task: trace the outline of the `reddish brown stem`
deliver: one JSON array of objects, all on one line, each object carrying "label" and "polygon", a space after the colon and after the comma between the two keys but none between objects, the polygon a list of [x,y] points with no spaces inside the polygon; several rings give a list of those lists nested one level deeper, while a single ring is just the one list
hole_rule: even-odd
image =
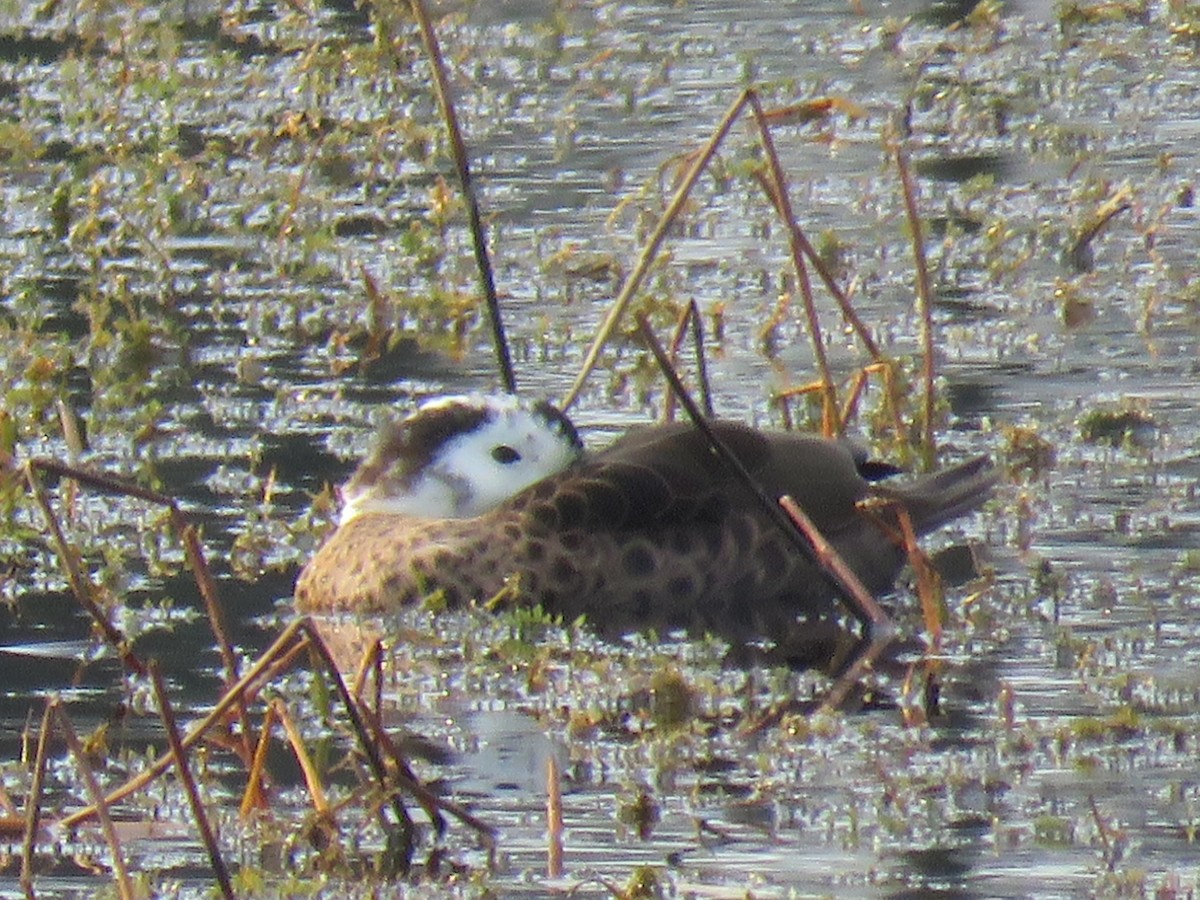
[{"label": "reddish brown stem", "polygon": [[68,543],[57,517],[53,511],[40,480],[35,473],[36,461],[31,461],[25,468],[26,479],[50,531],[73,594],[80,605],[89,615],[108,643],[121,658],[123,663],[137,674],[144,675],[146,671],[144,663],[128,648],[125,637],[109,620],[107,615],[93,599],[91,583],[82,572],[75,551]]},{"label": "reddish brown stem", "polygon": [[554,755],[550,754],[547,761],[547,876],[552,879],[561,878],[563,873],[563,810],[559,766]]},{"label": "reddish brown stem", "polygon": [[40,808],[45,774],[53,707],[51,703],[47,703],[43,714],[34,765],[32,782],[26,804],[26,828],[22,849],[20,883],[26,895],[30,900],[34,897],[33,886],[33,855],[40,824]]},{"label": "reddish brown stem", "polygon": [[784,495],[779,500],[779,504],[791,522],[804,536],[811,545],[822,568],[838,582],[844,596],[851,598],[853,606],[857,607],[856,617],[869,623],[873,629],[887,628],[891,623],[891,618],[865,587],[800,506],[790,496]]},{"label": "reddish brown stem", "polygon": [[902,189],[906,213],[909,222],[916,272],[916,287],[919,313],[921,322],[921,340],[923,359],[922,377],[924,403],[922,429],[922,450],[926,469],[932,469],[936,459],[936,450],[934,420],[935,410],[935,370],[932,310],[932,292],[924,243],[924,234],[917,205],[916,188],[902,143],[897,141],[895,153]]},{"label": "reddish brown stem", "polygon": [[[263,673],[272,670],[277,661],[299,636],[303,645],[308,640],[303,630],[304,620],[298,620],[289,624],[272,645],[234,686],[227,690],[208,715],[193,725],[181,740],[181,745],[185,750],[196,743],[215,725],[223,720],[235,703],[239,703],[252,684],[256,684]],[[160,756],[143,771],[109,793],[103,800],[108,804],[115,803],[152,782],[166,771],[172,763],[172,756],[168,753]],[[63,827],[71,827],[98,814],[98,805],[94,804],[63,818],[60,823]]]},{"label": "reddish brown stem", "polygon": [[422,0],[409,0],[433,71],[433,83],[446,126],[467,210],[477,268],[493,333],[493,343],[505,390],[512,394],[516,391],[516,380],[502,320],[487,243],[470,167],[469,159],[451,94],[445,64],[438,40]]},{"label": "reddish brown stem", "polygon": [[[206,608],[209,625],[215,637],[222,659],[225,672],[225,684],[226,690],[238,680],[238,661],[229,638],[223,607],[220,601],[216,584],[209,567],[196,529],[176,506],[172,505],[170,511],[172,523],[183,544],[186,558]],[[242,758],[248,761],[251,757],[254,738],[248,710],[244,703],[238,703],[237,708],[241,733]]]},{"label": "reddish brown stem", "polygon": [[111,818],[106,800],[70,720],[58,698],[50,700],[55,717],[74,760],[82,776],[112,855],[112,862],[122,900],[131,900],[136,895],[125,864],[119,840]]},{"label": "reddish brown stem", "polygon": [[655,358],[669,385],[688,414],[694,426],[702,433],[717,456],[759,502],[763,510],[788,538],[794,547],[816,566],[836,595],[842,599],[848,610],[865,625],[880,626],[877,613],[888,619],[876,605],[872,611],[871,606],[861,603],[847,587],[837,572],[826,567],[822,554],[809,539],[794,526],[792,520],[777,503],[777,499],[768,495],[738,457],[714,431],[686,389],[644,315],[639,314],[637,318],[640,335]]},{"label": "reddish brown stem", "polygon": [[178,731],[175,717],[156,662],[151,660],[149,671],[171,755],[207,852],[222,895],[227,898],[234,898],[234,894],[228,869],[222,857],[188,762]]}]

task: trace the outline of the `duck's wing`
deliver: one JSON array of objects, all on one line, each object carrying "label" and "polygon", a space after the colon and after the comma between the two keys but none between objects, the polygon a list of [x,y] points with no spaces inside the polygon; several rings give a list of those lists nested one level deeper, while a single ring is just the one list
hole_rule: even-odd
[{"label": "duck's wing", "polygon": [[[809,560],[763,510],[758,499],[710,448],[703,434],[684,424],[635,432],[579,464],[532,487],[486,517],[491,532],[504,536],[502,570],[518,572],[526,598],[569,620],[584,614],[601,634],[612,636],[647,628],[719,634],[736,645],[765,637],[790,645],[787,659],[811,661],[829,654],[829,624],[835,617],[834,593]],[[792,494],[804,505],[826,537],[844,547],[873,538],[884,547],[868,546],[866,563],[853,554],[849,564],[868,567],[869,589],[880,590],[892,582],[900,555],[856,509],[856,501],[870,489],[859,476],[852,451],[837,442],[799,435],[775,435],[732,423],[717,423],[718,435],[769,495]]]},{"label": "duck's wing", "polygon": [[[723,521],[731,510],[756,509],[759,501],[714,451],[703,434],[688,424],[675,424],[634,430],[583,462],[528,489],[508,503],[507,514],[516,513],[537,531],[581,529],[612,531],[645,531],[668,525]],[[761,432],[737,423],[717,421],[712,428],[769,496],[792,495],[821,529],[836,528],[853,515],[854,504],[868,494],[868,486],[859,473],[858,462],[849,445],[805,434]]]}]

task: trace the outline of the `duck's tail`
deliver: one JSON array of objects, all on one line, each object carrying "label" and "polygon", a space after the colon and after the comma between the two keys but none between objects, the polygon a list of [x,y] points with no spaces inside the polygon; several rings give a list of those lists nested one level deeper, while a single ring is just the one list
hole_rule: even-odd
[{"label": "duck's tail", "polygon": [[1000,475],[999,469],[995,467],[989,457],[980,456],[941,471],[915,479],[903,485],[876,484],[874,492],[883,497],[900,503],[907,511],[918,534],[925,534],[947,522],[981,506],[991,495]]}]

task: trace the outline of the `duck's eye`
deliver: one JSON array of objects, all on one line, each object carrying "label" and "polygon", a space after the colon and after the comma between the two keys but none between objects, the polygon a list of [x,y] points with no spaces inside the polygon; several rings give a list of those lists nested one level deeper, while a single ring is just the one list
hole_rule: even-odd
[{"label": "duck's eye", "polygon": [[494,460],[503,465],[508,465],[516,462],[521,459],[520,453],[512,447],[505,445],[500,445],[493,448],[491,455]]}]

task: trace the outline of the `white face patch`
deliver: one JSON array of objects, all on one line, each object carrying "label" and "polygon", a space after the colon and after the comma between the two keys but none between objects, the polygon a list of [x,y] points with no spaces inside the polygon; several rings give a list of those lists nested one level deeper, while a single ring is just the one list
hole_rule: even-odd
[{"label": "white face patch", "polygon": [[472,428],[447,435],[416,471],[399,473],[388,468],[368,479],[356,475],[345,489],[341,523],[368,512],[396,513],[427,518],[461,518],[481,515],[538,481],[570,466],[582,452],[573,429],[547,417],[546,411],[507,395],[442,398],[422,406],[401,428],[410,427],[421,416],[444,415],[457,404],[461,409],[485,412]]}]

